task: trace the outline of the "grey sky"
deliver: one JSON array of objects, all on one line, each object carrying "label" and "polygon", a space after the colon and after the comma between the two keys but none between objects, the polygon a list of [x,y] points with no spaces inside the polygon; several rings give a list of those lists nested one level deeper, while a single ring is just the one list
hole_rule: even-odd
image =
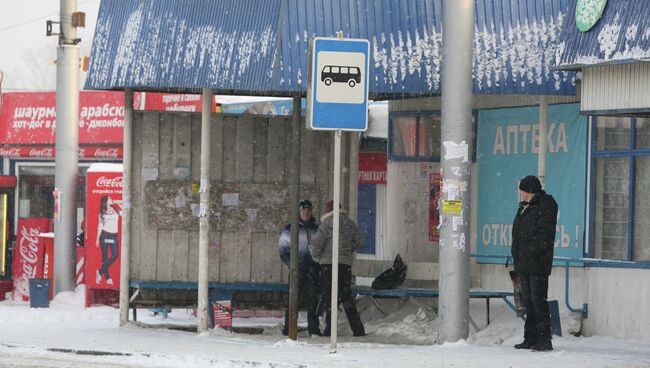
[{"label": "grey sky", "polygon": [[[56,69],[54,62],[56,54],[57,36],[45,37],[46,20],[58,21],[60,0],[0,0],[0,70],[5,74],[2,88],[4,92],[21,90],[30,91],[55,90],[55,83]],[[86,13],[86,28],[79,31],[78,36],[82,38],[81,47],[82,55],[89,56],[100,0],[78,0],[78,10]],[[85,73],[81,71],[81,81],[85,80]]]}]

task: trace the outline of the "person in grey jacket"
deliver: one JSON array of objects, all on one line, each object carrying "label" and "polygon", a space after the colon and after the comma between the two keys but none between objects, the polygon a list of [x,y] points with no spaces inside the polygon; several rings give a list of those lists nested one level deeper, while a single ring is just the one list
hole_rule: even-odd
[{"label": "person in grey jacket", "polygon": [[[340,213],[339,220],[339,248],[338,271],[338,301],[343,304],[346,315],[354,336],[365,336],[365,330],[356,307],[351,288],[352,275],[351,270],[354,252],[363,245],[363,237],[352,220],[345,213]],[[323,305],[326,311],[326,326],[323,336],[329,336],[331,329],[331,297],[332,259],[333,221],[333,202],[329,201],[326,205],[327,213],[322,216],[319,228],[309,245],[311,255],[314,260],[321,264],[321,282],[323,293]]]}]

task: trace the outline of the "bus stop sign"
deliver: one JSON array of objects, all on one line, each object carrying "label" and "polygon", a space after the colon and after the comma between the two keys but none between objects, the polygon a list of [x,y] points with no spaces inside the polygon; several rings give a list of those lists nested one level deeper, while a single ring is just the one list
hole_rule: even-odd
[{"label": "bus stop sign", "polygon": [[357,39],[313,38],[310,43],[307,101],[307,127],[316,130],[332,130],[363,131],[367,129],[368,84],[369,64],[369,40]]}]

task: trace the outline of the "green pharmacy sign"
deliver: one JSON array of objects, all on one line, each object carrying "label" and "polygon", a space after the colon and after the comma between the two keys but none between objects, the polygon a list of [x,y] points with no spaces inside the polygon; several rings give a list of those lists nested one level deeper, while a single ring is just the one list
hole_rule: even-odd
[{"label": "green pharmacy sign", "polygon": [[591,29],[595,25],[602,15],[607,2],[607,0],[577,0],[576,9],[576,26],[580,31],[585,32]]}]

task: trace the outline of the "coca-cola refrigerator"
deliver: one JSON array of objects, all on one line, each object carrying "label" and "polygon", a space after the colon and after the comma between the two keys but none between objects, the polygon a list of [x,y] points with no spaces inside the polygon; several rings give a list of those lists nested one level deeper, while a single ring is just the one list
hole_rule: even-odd
[{"label": "coca-cola refrigerator", "polygon": [[105,304],[105,302],[97,299],[113,299],[100,291],[105,290],[119,291],[120,271],[122,196],[122,188],[123,176],[121,164],[98,163],[90,166],[87,171],[86,189],[85,234],[85,246],[86,250],[85,275],[87,287],[86,304],[89,306],[98,302]]},{"label": "coca-cola refrigerator", "polygon": [[17,238],[13,254],[13,300],[29,301],[29,279],[38,278],[43,278],[44,274],[45,256],[46,248],[43,239],[39,237],[42,233],[47,233],[52,231],[52,220],[48,218],[22,218],[18,220]]}]

